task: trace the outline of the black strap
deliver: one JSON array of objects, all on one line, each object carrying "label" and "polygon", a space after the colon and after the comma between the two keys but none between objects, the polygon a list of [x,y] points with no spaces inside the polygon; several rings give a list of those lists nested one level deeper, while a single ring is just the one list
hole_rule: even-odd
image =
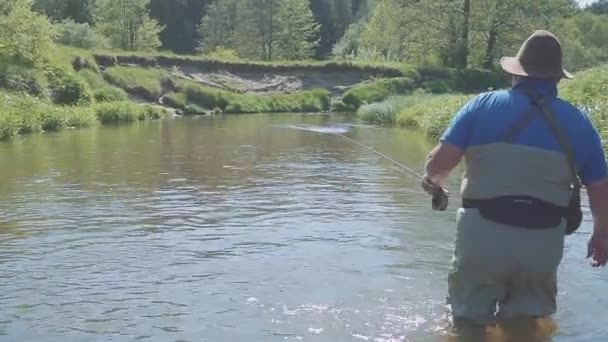
[{"label": "black strap", "polygon": [[522,90],[530,99],[535,106],[540,109],[546,122],[550,127],[566,155],[568,163],[570,168],[571,180],[574,192],[573,195],[577,195],[580,191],[581,186],[575,161],[574,149],[565,133],[560,127],[559,123],[556,116],[546,102],[543,96],[530,88],[523,88]]},{"label": "black strap", "polygon": [[535,117],[535,113],[537,109],[535,106],[532,106],[530,110],[523,115],[521,119],[511,126],[501,141],[506,142],[511,142],[514,137],[516,136],[525,128],[532,122]]}]

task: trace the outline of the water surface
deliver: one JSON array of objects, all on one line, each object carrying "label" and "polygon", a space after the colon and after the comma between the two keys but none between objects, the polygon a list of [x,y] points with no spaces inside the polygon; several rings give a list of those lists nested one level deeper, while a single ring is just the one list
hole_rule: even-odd
[{"label": "water surface", "polygon": [[[293,129],[294,125],[330,126],[349,119],[326,115],[247,115],[222,118],[182,119],[33,136],[0,146],[0,341],[429,341],[440,341],[446,321],[445,295],[454,231],[455,197],[448,213],[431,212],[429,198],[418,191],[418,181],[382,158],[326,130],[310,131]],[[570,237],[560,275],[559,314],[554,317],[560,329],[554,341],[604,341],[608,339],[608,281],[606,271],[590,269],[585,258],[587,234]],[[408,131],[354,126],[347,135],[420,171],[431,142]],[[450,190],[456,191],[457,175]],[[592,229],[587,222],[581,232]]]}]

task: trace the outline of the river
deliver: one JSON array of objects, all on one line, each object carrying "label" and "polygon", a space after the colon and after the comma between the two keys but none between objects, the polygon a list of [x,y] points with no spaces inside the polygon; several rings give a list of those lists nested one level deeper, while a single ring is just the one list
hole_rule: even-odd
[{"label": "river", "polygon": [[[454,212],[458,199],[452,198],[449,212],[432,212],[429,199],[419,191],[418,181],[388,162],[337,135],[290,129],[285,125],[327,125],[350,120],[340,115],[233,115],[222,118],[179,119],[31,136],[0,145],[0,341],[386,341],[440,341],[446,322],[445,292],[454,235]],[[608,341],[608,274],[591,268],[585,260],[589,221],[578,234],[568,238],[560,273],[558,331],[553,341]],[[348,136],[376,149],[419,171],[432,144],[423,137],[405,130],[381,129],[354,125]],[[450,189],[454,193],[458,185],[456,174]]]}]

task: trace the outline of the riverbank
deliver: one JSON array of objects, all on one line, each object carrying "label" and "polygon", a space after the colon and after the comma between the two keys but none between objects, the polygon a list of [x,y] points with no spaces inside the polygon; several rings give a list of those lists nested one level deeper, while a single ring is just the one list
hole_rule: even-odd
[{"label": "riverbank", "polygon": [[[419,129],[431,139],[437,139],[447,127],[455,114],[465,103],[474,97],[475,93],[461,94],[431,94],[427,92],[419,92],[405,96],[393,96],[383,101],[365,105],[358,109],[358,116],[367,123],[379,125]],[[574,104],[583,110],[590,118],[600,133],[604,141],[608,141],[608,120],[605,115],[608,110],[608,66],[603,66],[584,71],[577,74],[575,80],[565,80],[559,85],[560,97]]]},{"label": "riverbank", "polygon": [[186,115],[236,114],[272,112],[325,112],[329,111],[356,112],[360,107],[398,95],[405,95],[420,90],[436,94],[469,91],[480,91],[501,86],[502,79],[495,72],[479,70],[457,70],[433,66],[411,66],[399,64],[375,64],[355,62],[315,61],[272,63],[235,60],[222,61],[196,56],[182,56],[144,53],[135,55],[121,52],[93,51],[59,45],[55,45],[43,62],[37,65],[24,65],[11,60],[0,60],[0,140],[9,139],[17,135],[101,124],[120,123],[159,118],[174,113]]}]

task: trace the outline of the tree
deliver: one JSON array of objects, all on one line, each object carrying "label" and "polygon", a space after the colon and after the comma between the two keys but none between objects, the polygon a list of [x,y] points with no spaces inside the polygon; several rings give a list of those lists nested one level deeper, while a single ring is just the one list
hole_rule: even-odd
[{"label": "tree", "polygon": [[16,60],[17,62],[35,65],[42,63],[47,53],[53,45],[54,30],[51,24],[46,17],[31,10],[32,2],[28,0],[24,0],[12,2],[9,0],[0,0],[0,56],[7,58]]},{"label": "tree", "polygon": [[100,32],[108,37],[114,47],[126,50],[141,50],[158,48],[161,44],[159,38],[159,34],[164,28],[156,20],[149,17],[147,7],[149,4],[150,0],[96,0],[95,21]]},{"label": "tree", "polygon": [[200,40],[199,51],[206,53],[222,48],[232,49],[236,51],[239,56],[252,59],[273,60],[278,56],[282,58],[302,58],[311,56],[313,50],[316,45],[315,37],[318,33],[318,26],[315,22],[307,0],[218,0],[209,7],[208,12],[201,22],[199,32]]},{"label": "tree", "polygon": [[608,15],[608,0],[598,0],[593,3],[589,5],[586,9],[588,11],[595,14],[606,15]]},{"label": "tree", "polygon": [[174,0],[170,1],[164,0],[150,0],[150,13],[151,17],[157,19],[159,23],[165,27],[160,36],[163,48],[171,50],[178,53],[194,53],[198,45],[198,27],[202,19],[207,14],[207,9],[218,1],[206,0]]},{"label": "tree", "polygon": [[320,25],[320,39],[317,51],[317,56],[324,56],[330,53],[333,45],[337,43],[340,38],[344,35],[349,26],[354,22],[357,12],[362,4],[362,0],[311,0],[311,9],[317,21]]},{"label": "tree", "polygon": [[86,23],[91,24],[93,21],[94,0],[35,0],[34,2],[33,9],[48,16],[52,21],[62,21],[66,19],[70,19],[78,23]]},{"label": "tree", "polygon": [[283,0],[278,12],[278,20],[280,28],[277,39],[277,44],[280,56],[284,59],[302,59],[310,57],[314,54],[314,50],[319,41],[317,37],[320,27],[316,22],[307,0]]},{"label": "tree", "polygon": [[237,21],[237,8],[238,0],[218,0],[209,6],[207,14],[202,20],[198,30],[199,42],[198,47],[198,51],[205,53],[211,52],[219,48],[234,48],[235,29]]}]

